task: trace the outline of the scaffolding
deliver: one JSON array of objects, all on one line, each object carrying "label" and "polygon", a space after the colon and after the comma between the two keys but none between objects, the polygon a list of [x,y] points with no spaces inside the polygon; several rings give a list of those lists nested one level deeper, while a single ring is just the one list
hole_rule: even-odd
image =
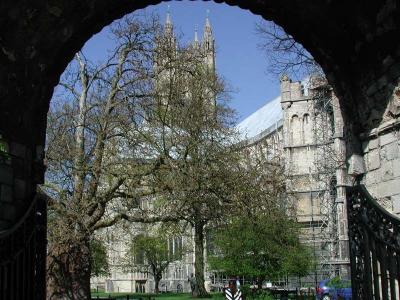
[{"label": "scaffolding", "polygon": [[337,208],[336,176],[337,162],[337,154],[334,147],[334,120],[333,113],[332,92],[328,85],[320,85],[312,90],[310,105],[310,109],[314,118],[312,127],[313,141],[313,163],[310,169],[310,186],[314,187],[310,193],[313,208],[319,207],[319,210],[313,211],[312,218],[312,237],[315,259],[317,262],[315,278],[319,280],[323,278],[330,278],[339,275],[338,254],[339,238],[338,231]]},{"label": "scaffolding", "polygon": [[283,91],[287,126],[285,130],[286,172],[288,196],[292,201],[297,220],[302,228],[300,239],[305,244],[309,245],[313,253],[315,264],[315,270],[308,276],[302,278],[303,284],[316,285],[319,281],[342,274],[343,266],[349,263],[343,255],[339,229],[339,225],[342,220],[340,201],[343,197],[342,185],[343,175],[338,171],[343,161],[342,153],[337,148],[339,140],[335,134],[337,117],[338,109],[333,91],[325,81],[318,78],[311,78],[309,83],[310,87],[306,89],[298,83],[284,81],[282,87]]}]

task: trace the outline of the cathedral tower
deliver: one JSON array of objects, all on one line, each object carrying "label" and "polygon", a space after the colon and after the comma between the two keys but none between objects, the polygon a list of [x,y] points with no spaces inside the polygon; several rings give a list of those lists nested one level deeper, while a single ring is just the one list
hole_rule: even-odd
[{"label": "cathedral tower", "polygon": [[205,62],[214,73],[215,71],[215,41],[213,35],[212,29],[208,15],[207,15],[205,24],[204,29],[202,44],[202,49],[204,53],[205,57]]},{"label": "cathedral tower", "polygon": [[166,16],[166,20],[163,29],[163,31],[158,38],[156,48],[154,60],[154,64],[155,68],[164,68],[167,63],[177,56],[177,44],[176,37],[174,32],[174,28],[169,10]]}]

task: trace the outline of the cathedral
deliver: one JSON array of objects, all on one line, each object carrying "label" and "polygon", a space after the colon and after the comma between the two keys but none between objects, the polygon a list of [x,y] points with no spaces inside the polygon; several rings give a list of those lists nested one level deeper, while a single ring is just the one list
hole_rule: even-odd
[{"label": "cathedral", "polygon": [[323,279],[338,275],[345,277],[349,277],[349,259],[347,243],[347,233],[344,226],[339,229],[338,222],[343,219],[343,202],[339,197],[345,197],[344,183],[337,181],[343,178],[340,167],[344,159],[337,151],[341,141],[335,140],[335,132],[336,128],[334,94],[325,81],[316,77],[311,77],[303,82],[293,82],[286,76],[281,76],[281,95],[269,102],[260,109],[241,122],[237,127],[247,148],[253,151],[266,151],[269,159],[278,159],[284,166],[288,201],[297,221],[301,227],[301,240],[310,247],[316,264],[315,268],[310,275],[302,279],[304,284],[311,286]]},{"label": "cathedral", "polygon": [[[350,157],[346,155],[345,133],[338,100],[325,79],[311,76],[302,82],[294,82],[286,75],[280,78],[281,96],[266,102],[264,106],[236,125],[243,145],[247,151],[265,151],[269,159],[278,161],[284,165],[288,198],[297,221],[301,227],[301,240],[310,247],[315,261],[315,266],[310,275],[302,279],[303,286],[313,286],[321,280],[338,275],[345,278],[349,278],[350,266],[346,201],[346,186],[352,185],[350,181],[352,177],[364,174],[363,182],[386,209],[394,214],[400,214],[400,197],[396,188],[400,182],[400,174],[395,170],[400,170],[399,139],[398,133],[399,115],[392,112],[399,98],[394,96],[393,105],[388,107],[387,118],[376,128],[372,132],[364,133],[362,153]],[[119,267],[119,262],[126,250],[126,237],[117,230],[109,229],[106,234],[109,244],[109,260],[112,274],[106,278],[92,278],[92,288],[100,287],[109,292],[154,292],[154,279],[147,273],[122,271]],[[168,266],[160,283],[160,291],[190,292],[189,278],[194,272],[194,254],[189,252]],[[202,54],[204,64],[211,72],[215,72],[215,43],[209,18],[205,22],[203,38],[199,41],[197,30],[191,48]],[[164,34],[161,45],[166,45],[171,49],[177,49],[172,20],[168,13],[164,28]],[[172,254],[191,242],[192,237],[189,231],[185,236],[171,239],[168,244],[168,249]],[[219,279],[206,267],[206,287],[210,289],[220,286]],[[164,73],[158,83],[158,88],[168,78],[169,74]],[[155,67],[162,65],[162,57],[155,57]],[[139,226],[133,230],[145,232],[146,227]],[[171,55],[178,54],[173,50]]]},{"label": "cathedral", "polygon": [[265,151],[270,159],[278,159],[284,165],[288,198],[292,205],[296,219],[302,229],[301,241],[308,245],[314,254],[315,270],[302,280],[303,285],[312,286],[321,280],[335,276],[350,278],[350,264],[348,236],[346,187],[353,185],[355,178],[359,178],[361,184],[365,185],[383,209],[396,216],[400,215],[400,195],[397,188],[400,183],[400,161],[399,108],[400,98],[399,86],[395,89],[383,119],[377,127],[370,131],[361,134],[363,145],[361,153],[349,156],[347,147],[342,114],[338,99],[325,79],[311,76],[302,82],[293,82],[285,75],[281,77],[281,96],[267,102],[264,106],[237,125],[245,147],[252,151]]},{"label": "cathedral", "polygon": [[[171,17],[168,12],[162,34],[157,40],[154,61],[156,95],[161,95],[160,99],[156,99],[161,106],[168,107],[166,101],[175,101],[165,95],[166,86],[170,85],[172,80],[175,84],[187,84],[188,78],[184,75],[178,74],[177,69],[184,67],[185,70],[198,67],[206,71],[208,76],[215,74],[215,44],[211,24],[208,16],[205,21],[203,37],[200,42],[196,29],[194,39],[187,49],[181,50],[178,46]],[[106,244],[110,273],[107,277],[91,277],[91,288],[103,290],[107,292],[128,292],[149,293],[155,291],[155,280],[148,272],[139,271],[134,268],[127,271],[123,264],[128,247],[128,240],[138,234],[151,232],[157,225],[135,224],[117,224],[110,228],[105,229],[99,233]],[[168,256],[180,258],[170,263],[165,271],[159,284],[160,292],[190,292],[189,278],[195,273],[194,268],[194,251],[181,251],[183,247],[193,249],[193,236],[190,228],[180,236],[168,239]],[[206,288],[211,289],[211,285],[215,280],[212,273],[206,271],[205,278]],[[210,99],[210,107],[214,107],[216,100],[212,92],[206,89],[206,99]],[[181,66],[173,66],[174,62],[180,63],[179,55],[187,55],[184,60],[189,65]],[[152,205],[150,199],[143,199],[140,204],[142,209],[148,208]],[[135,257],[135,263],[144,264],[143,258],[138,261]]]}]

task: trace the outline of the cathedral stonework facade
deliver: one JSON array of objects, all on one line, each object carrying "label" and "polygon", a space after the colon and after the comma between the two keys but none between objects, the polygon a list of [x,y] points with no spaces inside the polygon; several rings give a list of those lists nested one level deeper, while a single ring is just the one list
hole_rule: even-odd
[{"label": "cathedral stonework facade", "polygon": [[312,285],[323,279],[334,275],[349,276],[349,259],[347,243],[348,239],[344,205],[346,178],[340,166],[344,166],[345,153],[338,151],[343,143],[338,132],[340,115],[335,100],[334,94],[325,81],[319,78],[309,78],[304,82],[293,82],[286,76],[281,77],[281,95],[241,122],[238,127],[243,134],[247,147],[260,148],[270,155],[270,159],[277,159],[284,165],[287,191],[287,201],[292,209],[292,213],[301,227],[301,241],[309,246],[316,262],[316,267],[310,275],[302,279],[303,284]]},{"label": "cathedral stonework facade", "polygon": [[[314,286],[318,281],[337,275],[348,278],[350,267],[346,202],[346,187],[353,184],[353,179],[362,177],[362,181],[385,209],[396,215],[400,215],[400,132],[400,93],[398,88],[394,90],[390,104],[380,125],[372,130],[361,135],[363,146],[361,153],[348,156],[346,152],[346,136],[339,102],[333,91],[324,79],[312,76],[303,82],[293,82],[286,76],[281,77],[281,95],[269,102],[237,125],[244,148],[250,151],[263,150],[269,159],[278,161],[284,166],[288,196],[287,202],[291,204],[292,212],[302,229],[301,240],[311,248],[316,265],[310,275],[302,279],[303,285]],[[154,280],[147,273],[123,271],[120,267],[120,262],[126,251],[126,236],[121,228],[107,230],[111,275],[106,278],[92,278],[92,288],[100,287],[109,292],[154,292]],[[190,252],[168,266],[160,283],[160,291],[190,292],[189,278],[194,272],[194,254]],[[211,25],[207,18],[202,42],[198,40],[196,32],[193,48],[204,52],[206,58],[204,63],[215,72],[215,48]],[[187,235],[171,240],[168,247],[171,253],[183,245],[192,245],[192,235],[189,229]],[[163,31],[171,45],[175,45],[172,23],[169,14]],[[207,287],[218,286],[218,281],[209,269],[205,277]],[[144,232],[147,228],[139,226],[130,231]]]},{"label": "cathedral stonework facade", "polygon": [[394,215],[400,215],[400,150],[399,115],[398,105],[400,97],[399,88],[395,89],[383,121],[374,129],[361,135],[363,142],[362,153],[348,156],[346,152],[346,136],[339,102],[326,80],[313,76],[302,82],[293,82],[286,76],[281,77],[281,96],[269,102],[238,125],[246,147],[254,150],[263,149],[271,159],[278,159],[284,165],[288,197],[287,201],[292,204],[295,216],[302,229],[301,240],[312,249],[316,265],[314,272],[301,280],[308,285],[316,284],[320,280],[338,275],[349,279],[350,265],[346,200],[346,187],[353,185],[355,180],[360,180],[377,200],[380,205]]},{"label": "cathedral stonework facade", "polygon": [[[104,229],[99,234],[106,244],[110,274],[105,277],[92,277],[91,282],[91,288],[103,290],[107,292],[127,292],[150,293],[155,291],[155,281],[151,274],[138,270],[141,268],[127,268],[125,262],[130,240],[136,235],[151,233],[157,225],[121,223],[110,228]],[[173,237],[168,240],[168,256],[181,258],[171,262],[163,273],[159,286],[160,292],[190,292],[190,284],[189,279],[195,272],[194,265],[195,259],[193,239],[193,233],[191,228],[187,228],[186,232],[177,237]],[[157,75],[155,79],[155,88],[158,89],[157,95],[162,95],[160,102],[167,101],[163,89],[170,84],[170,80],[174,74],[173,70],[166,66],[171,61],[179,61],[180,50],[178,46],[171,17],[168,12],[163,32],[159,39],[153,65]],[[196,30],[193,42],[188,48],[193,58],[193,63],[199,63],[208,72],[215,75],[215,43],[210,21],[207,16],[205,23],[203,37],[200,41]],[[210,291],[212,282],[217,282],[206,266],[205,282],[206,288]],[[142,199],[139,204],[141,209],[145,210],[150,208],[152,204],[152,199]],[[210,106],[214,106],[215,98],[211,97]],[[135,257],[135,262],[139,265],[145,262],[137,262]],[[194,66],[189,64],[189,68]],[[184,246],[185,251],[181,251]]]}]

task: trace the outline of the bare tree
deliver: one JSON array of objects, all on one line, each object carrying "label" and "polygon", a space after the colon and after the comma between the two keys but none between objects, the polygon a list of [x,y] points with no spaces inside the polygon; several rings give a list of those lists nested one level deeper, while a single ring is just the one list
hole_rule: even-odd
[{"label": "bare tree", "polygon": [[230,194],[233,189],[234,182],[238,179],[238,175],[232,171],[239,160],[239,155],[235,145],[237,141],[236,134],[232,128],[233,120],[232,111],[225,105],[226,95],[223,83],[215,73],[213,66],[207,63],[206,55],[201,49],[190,46],[176,49],[165,49],[165,54],[159,56],[157,66],[159,70],[157,80],[155,97],[151,112],[146,117],[146,126],[142,128],[142,134],[147,138],[150,151],[154,155],[163,159],[163,166],[147,179],[160,190],[166,191],[155,198],[155,207],[162,208],[162,213],[188,224],[194,233],[195,263],[195,276],[197,283],[197,296],[202,297],[207,295],[204,283],[204,272],[205,268],[204,255],[205,231],[207,226],[222,219],[228,206],[232,204]]},{"label": "bare tree", "polygon": [[48,118],[47,143],[47,170],[46,182],[43,188],[50,197],[49,210],[48,285],[48,299],[90,299],[90,242],[96,230],[113,224],[123,218],[139,221],[145,217],[137,210],[136,199],[154,193],[154,189],[146,189],[142,180],[160,166],[158,158],[146,159],[138,155],[141,145],[140,138],[134,129],[140,124],[141,115],[137,103],[143,99],[152,96],[152,61],[155,40],[160,28],[158,21],[154,18],[147,19],[131,17],[127,17],[113,27],[113,33],[116,39],[116,46],[104,64],[92,66],[82,54],[77,54],[58,86]]},{"label": "bare tree", "polygon": [[[90,242],[96,230],[113,225],[122,220],[145,223],[182,222],[189,225],[194,233],[195,255],[195,272],[199,297],[207,295],[204,284],[204,248],[206,227],[224,221],[227,213],[248,198],[249,192],[242,183],[251,182],[242,178],[250,174],[242,170],[243,160],[234,128],[234,114],[226,104],[227,96],[225,86],[216,73],[208,52],[196,45],[181,48],[175,38],[162,33],[158,20],[153,18],[149,21],[128,17],[115,24],[113,30],[117,45],[103,65],[92,65],[82,54],[78,54],[61,81],[52,106],[48,119],[47,150],[47,180],[43,188],[50,197],[49,212],[48,299],[90,299]],[[150,197],[153,201],[150,208],[142,209],[139,202]]]},{"label": "bare tree", "polygon": [[261,40],[258,47],[265,52],[268,63],[268,71],[275,76],[286,74],[295,79],[302,80],[306,75],[314,74],[323,75],[323,72],[321,68],[312,56],[300,43],[296,42],[294,38],[283,30],[280,26],[270,21],[261,21],[256,24],[256,33],[260,36]]}]

